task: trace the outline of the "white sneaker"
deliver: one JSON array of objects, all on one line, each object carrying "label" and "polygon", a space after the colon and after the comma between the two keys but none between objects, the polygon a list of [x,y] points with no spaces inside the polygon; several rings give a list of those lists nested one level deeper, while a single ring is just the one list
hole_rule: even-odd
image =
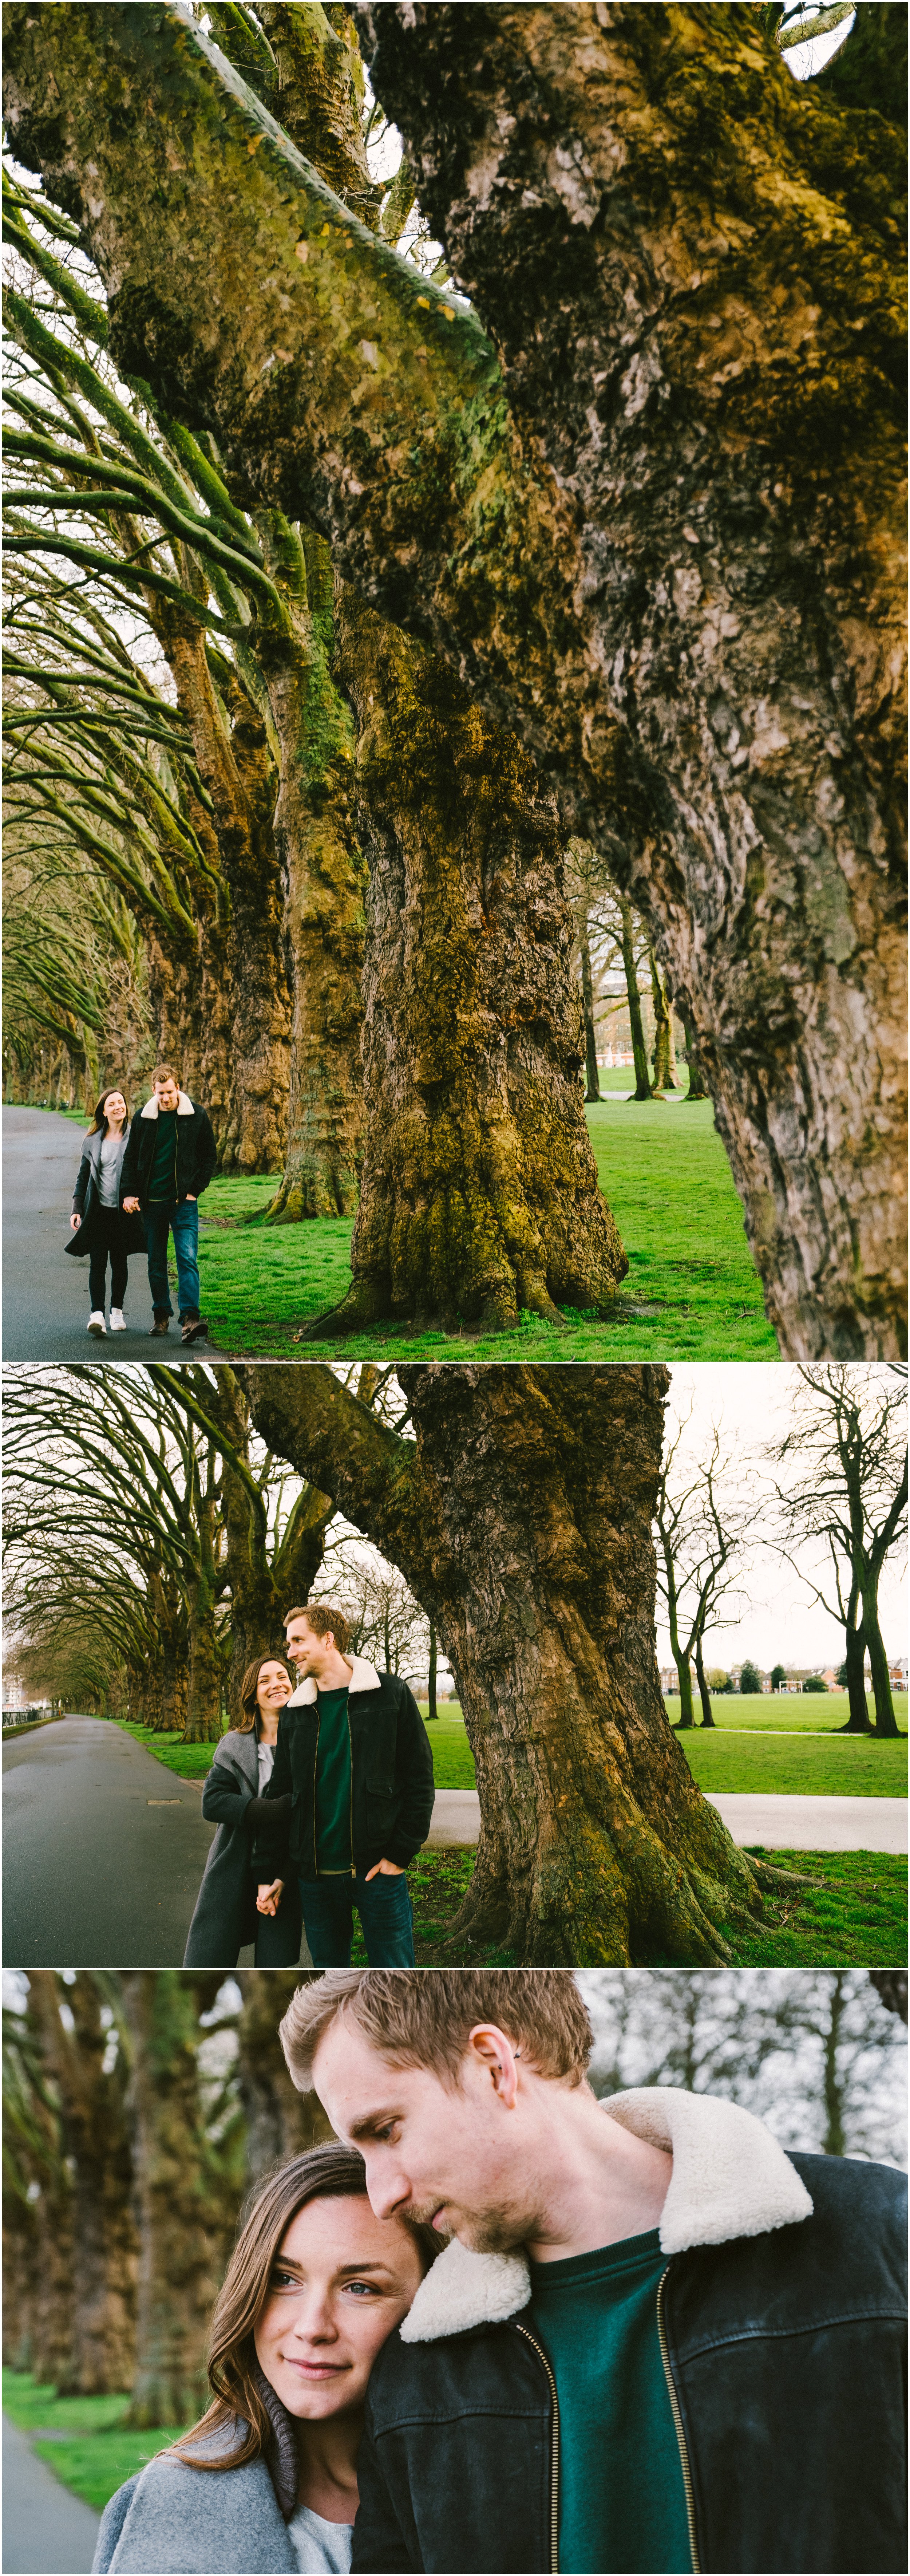
[{"label": "white sneaker", "polygon": [[106,1329],[103,1311],[94,1309],[90,1315],[87,1331],[95,1337],[105,1337]]},{"label": "white sneaker", "polygon": [[118,1332],[127,1330],[123,1310],[112,1307],[110,1311],[110,1332]]}]

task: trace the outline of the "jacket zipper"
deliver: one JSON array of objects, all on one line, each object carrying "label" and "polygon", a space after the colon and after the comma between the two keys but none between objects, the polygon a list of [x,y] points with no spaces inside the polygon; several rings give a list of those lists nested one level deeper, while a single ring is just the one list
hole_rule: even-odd
[{"label": "jacket zipper", "polygon": [[356,1867],[353,1846],[353,1745],[350,1722],[349,1697],[346,1711],[349,1739],[350,1770],[349,1811],[350,1847],[351,1851],[351,1868],[350,1872],[352,1880],[356,1880]]},{"label": "jacket zipper", "polygon": [[316,1792],[320,1722],[317,1697],[317,1733],[314,1751],[313,1783],[312,1794],[312,1822],[314,1865],[314,1880],[318,1880],[318,1866],[316,1828]]},{"label": "jacket zipper", "polygon": [[557,2576],[559,2564],[558,2551],[559,2471],[559,2440],[560,2424],[558,2400],[555,2379],[543,2348],[532,2333],[513,2319],[515,2330],[527,2340],[537,2355],[545,2371],[551,2392],[553,2411],[553,2428],[551,2454],[550,2566],[553,2576]]},{"label": "jacket zipper", "polygon": [[657,2320],[660,2349],[679,2451],[686,2503],[693,2576],[702,2576],[696,2541],[694,2499],[690,2464],[677,2394],[671,2371],[664,2318],[664,2289],[670,2268],[668,2264],[661,2277],[657,2292]]}]

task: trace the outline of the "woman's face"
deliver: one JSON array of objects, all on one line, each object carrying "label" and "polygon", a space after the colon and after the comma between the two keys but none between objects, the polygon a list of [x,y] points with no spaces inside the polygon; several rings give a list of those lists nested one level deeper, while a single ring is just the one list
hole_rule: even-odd
[{"label": "woman's face", "polygon": [[127,1112],[125,1099],[119,1092],[115,1091],[105,1097],[104,1106],[104,1114],[109,1123],[122,1123],[126,1118]]},{"label": "woman's face", "polygon": [[257,1704],[264,1713],[283,1706],[291,1695],[292,1685],[284,1665],[277,1661],[262,1664],[257,1685]]},{"label": "woman's face", "polygon": [[292,2417],[316,2421],[361,2409],[373,2364],[380,2349],[410,2307],[422,2276],[422,2263],[412,2236],[398,2220],[379,2221],[364,2195],[344,2198],[317,2198],[305,2204],[288,2227],[273,2266],[268,2292],[253,2338],[262,2371]]}]

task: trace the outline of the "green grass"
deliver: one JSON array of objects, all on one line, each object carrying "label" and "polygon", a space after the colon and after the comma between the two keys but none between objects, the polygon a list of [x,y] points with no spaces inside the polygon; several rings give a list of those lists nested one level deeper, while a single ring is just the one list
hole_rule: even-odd
[{"label": "green grass", "polygon": [[801,1734],[759,1734],[755,1729],[741,1733],[694,1730],[677,1738],[699,1787],[710,1794],[761,1792],[823,1796],[901,1797],[907,1794],[907,1742],[888,1739]]},{"label": "green grass", "polygon": [[[711,1793],[749,1791],[828,1795],[906,1795],[907,1785],[907,1741],[839,1736],[831,1732],[847,1715],[846,1695],[831,1695],[825,1703],[815,1698],[718,1700],[714,1705],[718,1718],[716,1731],[697,1729],[678,1738],[698,1785]],[[429,1730],[437,1789],[472,1789],[475,1784],[474,1762],[458,1702],[449,1702]],[[133,1722],[116,1721],[171,1771],[190,1779],[203,1781],[211,1765],[214,1749],[211,1744],[186,1745],[176,1735],[161,1735]],[[810,1732],[808,1711],[827,1711],[821,1727]],[[791,1726],[772,1719],[771,1712],[792,1710]],[[668,1716],[678,1718],[679,1702],[667,1702]],[[727,1713],[736,1712],[734,1725]]]},{"label": "green grass", "polygon": [[[723,1927],[733,1964],[748,1966],[905,1966],[907,1962],[907,1873],[904,1859],[887,1854],[768,1851],[754,1846],[754,1856],[797,1875],[804,1883],[766,1896],[763,1915],[751,1928]],[[439,1950],[468,1885],[474,1858],[470,1851],[454,1848],[438,1852],[424,1852],[409,1873],[415,1916],[415,1954],[418,1964],[440,1964]],[[445,1951],[445,1965],[500,1967],[519,1963],[507,1950],[480,1951],[461,1945]],[[353,1965],[367,1964],[362,1943],[354,1943]],[[656,1958],[647,1963],[654,1966],[681,1966],[685,1961]]]},{"label": "green grass", "polygon": [[[405,1326],[379,1326],[338,1343],[343,1356],[589,1363],[595,1360],[681,1358],[773,1361],[778,1355],[744,1230],[742,1213],[709,1103],[629,1102],[627,1076],[603,1075],[607,1096],[587,1111],[601,1185],[611,1203],[629,1258],[629,1271],[608,1321],[566,1311],[564,1330],[527,1315],[516,1329],[503,1335],[427,1331],[415,1337]],[[283,1357],[326,1357],[333,1347],[296,1343],[295,1330],[341,1302],[349,1283],[350,1219],[269,1228],[257,1221],[274,1190],[274,1178],[215,1179],[201,1203],[200,1262],[203,1302],[213,1339],[223,1350]]]},{"label": "green grass", "polygon": [[[802,1694],[711,1695],[716,1732],[752,1729],[765,1733],[832,1734],[845,1726],[849,1713],[849,1704],[846,1692],[836,1690],[823,1694],[808,1693]],[[664,1702],[672,1723],[678,1722],[680,1711],[679,1696],[668,1694]],[[904,1695],[898,1694],[895,1701],[898,1724],[905,1733],[906,1703]],[[700,1722],[700,1702],[695,1692],[696,1722]],[[873,1701],[870,1696],[866,1702],[868,1714],[874,1715]]]},{"label": "green grass", "polygon": [[117,2488],[187,2428],[179,2425],[141,2433],[122,2428],[121,2420],[129,2403],[128,2395],[59,2398],[51,2387],[38,2384],[28,2375],[3,2368],[2,2407],[16,2425],[33,2437],[37,2427],[54,2434],[53,2441],[33,2439],[33,2449],[60,2481],[99,2514]]}]

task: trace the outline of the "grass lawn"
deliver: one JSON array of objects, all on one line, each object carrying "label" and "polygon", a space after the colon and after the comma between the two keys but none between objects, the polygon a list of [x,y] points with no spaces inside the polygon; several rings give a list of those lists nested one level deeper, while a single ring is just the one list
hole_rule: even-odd
[{"label": "grass lawn", "polygon": [[37,2427],[53,2438],[32,2440],[35,2451],[60,2481],[99,2514],[115,2490],[186,2428],[181,2426],[135,2432],[119,2428],[130,2398],[126,2395],[59,2398],[51,2388],[35,2382],[30,2376],[4,2368],[2,2380],[3,2409],[15,2424],[33,2437]]},{"label": "grass lawn", "polygon": [[[709,1104],[673,1100],[630,1103],[626,1074],[603,1074],[605,1098],[587,1111],[600,1181],[612,1206],[629,1258],[629,1273],[607,1322],[567,1311],[565,1331],[531,1316],[506,1335],[409,1333],[406,1326],[379,1326],[338,1343],[343,1356],[587,1363],[612,1359],[775,1360],[778,1353],[744,1231],[742,1213]],[[350,1219],[269,1228],[256,1221],[273,1192],[274,1180],[266,1177],[214,1180],[201,1203],[200,1254],[203,1306],[218,1346],[228,1352],[293,1358],[330,1356],[332,1345],[301,1345],[292,1338],[298,1327],[340,1303],[349,1283]]]},{"label": "grass lawn", "polygon": [[[905,1966],[907,1961],[907,1869],[903,1858],[875,1853],[768,1852],[754,1846],[756,1856],[809,1882],[765,1898],[764,1914],[749,1930],[727,1926],[725,1933],[734,1964],[748,1966]],[[473,1853],[453,1847],[441,1852],[424,1852],[409,1873],[415,1913],[415,1954],[418,1964],[505,1966],[519,1964],[508,1951],[492,1949],[483,1953],[464,1945],[439,1955],[450,1922],[462,1900],[471,1875]],[[366,1953],[358,1938],[352,1953],[353,1965],[366,1965]],[[655,1957],[650,1966],[680,1966],[686,1962]]]},{"label": "grass lawn", "polygon": [[[821,1795],[905,1795],[907,1787],[907,1742],[836,1736],[829,1730],[847,1717],[847,1698],[833,1695],[825,1703],[813,1698],[774,1701],[768,1698],[719,1701],[716,1708],[737,1712],[737,1726],[719,1722],[716,1731],[695,1730],[680,1737],[680,1745],[701,1788],[711,1792],[776,1792]],[[458,1704],[452,1701],[429,1729],[437,1789],[472,1789],[475,1783],[474,1762]],[[174,1773],[202,1782],[211,1766],[214,1748],[211,1744],[186,1745],[176,1736],[158,1734],[140,1725],[117,1721]],[[750,1722],[750,1713],[790,1708],[797,1713],[793,1732],[778,1724],[765,1730]],[[832,1721],[816,1733],[800,1727],[799,1713],[821,1707],[832,1712]],[[678,1703],[667,1702],[669,1716],[678,1716]]]}]

